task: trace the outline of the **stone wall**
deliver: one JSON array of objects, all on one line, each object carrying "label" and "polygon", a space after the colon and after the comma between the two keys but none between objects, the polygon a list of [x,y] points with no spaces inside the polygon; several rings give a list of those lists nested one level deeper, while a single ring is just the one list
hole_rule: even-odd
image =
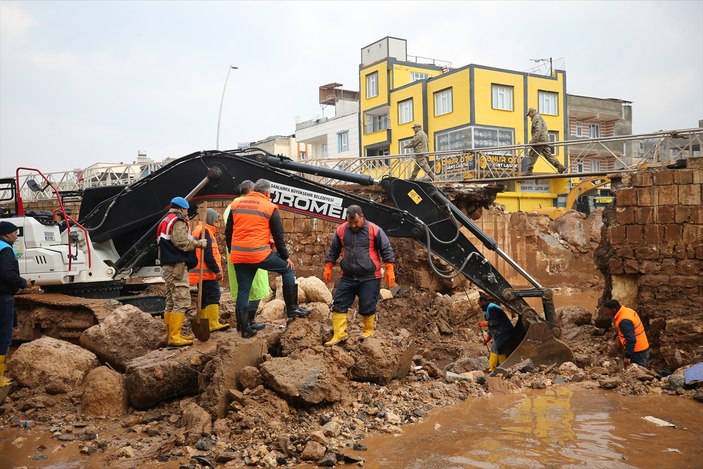
[{"label": "stone wall", "polygon": [[703,354],[703,158],[692,158],[685,160],[685,167],[676,169],[660,168],[647,169],[634,174],[615,191],[615,204],[612,212],[607,216],[597,260],[607,282],[603,300],[614,298],[637,310],[645,323],[654,353],[658,350],[667,365],[673,368],[700,360]]}]

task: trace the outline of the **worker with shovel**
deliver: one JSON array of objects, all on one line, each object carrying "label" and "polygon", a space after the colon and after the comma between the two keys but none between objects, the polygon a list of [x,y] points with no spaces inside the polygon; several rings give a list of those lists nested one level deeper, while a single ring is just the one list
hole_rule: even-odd
[{"label": "worker with shovel", "polygon": [[207,244],[206,240],[195,240],[190,234],[188,219],[188,210],[190,206],[187,200],[182,197],[174,197],[170,203],[170,209],[158,226],[156,235],[159,252],[159,258],[166,287],[166,306],[164,314],[164,321],[167,328],[168,346],[184,346],[193,344],[192,336],[185,336],[181,334],[186,312],[190,309],[191,303],[189,287],[188,269],[194,265],[187,265],[190,261],[190,254],[197,248],[204,248]]},{"label": "worker with shovel", "polygon": [[206,208],[205,222],[197,225],[192,234],[195,239],[204,238],[207,242],[206,248],[196,251],[198,263],[189,273],[189,281],[191,286],[198,285],[202,277],[201,298],[201,317],[208,320],[209,331],[217,331],[229,328],[229,324],[223,324],[219,322],[220,283],[223,279],[223,274],[221,262],[221,257],[216,237],[215,223],[218,217],[217,212],[211,208]]},{"label": "worker with shovel", "polygon": [[486,346],[492,339],[493,343],[490,350],[488,371],[491,372],[507,359],[504,349],[509,342],[513,334],[513,324],[499,305],[492,303],[486,295],[480,293],[479,302],[481,308],[484,312],[485,320],[479,322],[479,327],[488,327],[489,333],[483,342]]}]

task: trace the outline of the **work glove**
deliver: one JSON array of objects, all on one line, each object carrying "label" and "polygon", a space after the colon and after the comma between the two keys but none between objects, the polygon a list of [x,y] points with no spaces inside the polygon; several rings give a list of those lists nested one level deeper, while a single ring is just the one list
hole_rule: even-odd
[{"label": "work glove", "polygon": [[390,263],[385,263],[385,269],[386,267],[385,275],[385,279],[387,283],[389,288],[396,286],[396,282],[394,270],[394,264]]},{"label": "work glove", "polygon": [[334,264],[331,262],[326,262],[324,271],[323,276],[325,283],[329,283],[331,282],[332,274],[332,269]]},{"label": "work glove", "polygon": [[488,327],[488,321],[479,321],[478,324],[479,327]]},{"label": "work glove", "polygon": [[197,248],[203,248],[207,247],[207,239],[200,239],[195,242]]}]

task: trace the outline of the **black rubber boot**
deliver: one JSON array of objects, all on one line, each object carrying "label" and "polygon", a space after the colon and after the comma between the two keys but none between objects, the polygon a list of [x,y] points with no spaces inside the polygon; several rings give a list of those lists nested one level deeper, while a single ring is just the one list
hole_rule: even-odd
[{"label": "black rubber boot", "polygon": [[308,317],[311,311],[309,309],[303,308],[298,305],[298,284],[283,285],[283,294],[288,318]]},{"label": "black rubber boot", "polygon": [[248,313],[247,309],[236,308],[236,313],[238,330],[240,330],[242,338],[249,338],[255,336],[257,332],[250,327]]},{"label": "black rubber boot", "polygon": [[263,323],[259,323],[255,322],[256,310],[256,309],[251,307],[249,308],[248,309],[248,323],[250,328],[254,331],[258,331],[265,328],[267,326]]}]

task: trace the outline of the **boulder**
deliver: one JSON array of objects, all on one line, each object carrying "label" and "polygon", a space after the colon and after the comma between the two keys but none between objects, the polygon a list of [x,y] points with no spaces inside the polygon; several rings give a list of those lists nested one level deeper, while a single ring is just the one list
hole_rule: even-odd
[{"label": "boulder", "polygon": [[271,322],[284,319],[286,317],[285,310],[285,302],[281,299],[273,299],[265,304],[260,310],[257,316],[257,321],[271,323]]},{"label": "boulder", "polygon": [[125,375],[125,383],[129,398],[130,405],[137,409],[143,410],[154,406],[164,401],[183,396],[199,393],[198,377],[203,371],[207,362],[211,359],[215,349],[213,344],[211,349],[201,349],[197,350],[192,347],[173,350],[166,349],[156,350],[129,362]]},{"label": "boulder", "polygon": [[263,363],[260,367],[261,374],[266,387],[275,391],[285,399],[294,402],[309,404],[332,403],[342,399],[347,380],[345,376],[346,369],[324,359],[322,355],[308,349],[295,356],[273,358]]},{"label": "boulder", "polygon": [[129,361],[166,345],[166,327],[162,320],[154,318],[149,314],[132,305],[125,305],[116,309],[99,324],[84,331],[80,338],[80,345],[96,354],[102,360],[108,363],[120,371],[124,371]]},{"label": "boulder", "polygon": [[185,408],[183,412],[183,421],[185,426],[186,436],[186,443],[191,445],[197,441],[200,437],[209,435],[213,430],[212,418],[209,413],[192,401]]},{"label": "boulder", "polygon": [[267,345],[265,341],[256,338],[244,339],[238,336],[221,340],[218,344],[213,357],[206,366],[200,378],[199,386],[203,391],[200,397],[199,404],[215,418],[222,418],[226,416],[228,407],[231,401],[228,390],[239,388],[239,377],[243,369],[256,366],[260,363],[267,352]]},{"label": "boulder", "polygon": [[408,373],[412,364],[412,359],[418,347],[411,341],[405,338],[400,333],[398,338],[392,338],[378,330],[373,336],[362,341],[358,347],[350,352],[355,360],[355,364],[351,370],[351,376],[353,380],[384,384],[396,379],[405,377]]},{"label": "boulder", "polygon": [[321,325],[329,316],[330,311],[328,305],[324,303],[312,303],[305,306],[311,309],[311,314],[307,317],[294,320],[290,322],[280,339],[281,354],[285,356],[289,355],[297,350],[316,347],[323,343]]},{"label": "boulder", "polygon": [[321,279],[317,277],[312,276],[310,277],[298,279],[299,288],[304,290],[308,302],[320,302],[324,303],[328,306],[332,304],[333,298],[329,289]]},{"label": "boulder", "polygon": [[11,358],[9,366],[12,371],[13,378],[22,385],[30,388],[37,392],[46,392],[50,394],[67,393],[77,390],[82,384],[88,372],[100,365],[98,358],[91,352],[68,342],[48,337],[42,338],[20,345]]},{"label": "boulder", "polygon": [[574,247],[584,249],[589,247],[591,236],[590,232],[587,234],[584,228],[584,223],[585,215],[576,211],[569,211],[551,223],[552,230],[557,232],[561,238]]},{"label": "boulder", "polygon": [[125,415],[128,410],[128,400],[123,375],[105,366],[100,366],[90,371],[86,378],[82,398],[81,409],[83,414],[94,416],[118,416]]},{"label": "boulder", "polygon": [[556,310],[556,318],[558,323],[564,326],[579,326],[591,324],[592,320],[592,315],[590,311],[578,306],[564,306],[566,307],[561,307]]}]

